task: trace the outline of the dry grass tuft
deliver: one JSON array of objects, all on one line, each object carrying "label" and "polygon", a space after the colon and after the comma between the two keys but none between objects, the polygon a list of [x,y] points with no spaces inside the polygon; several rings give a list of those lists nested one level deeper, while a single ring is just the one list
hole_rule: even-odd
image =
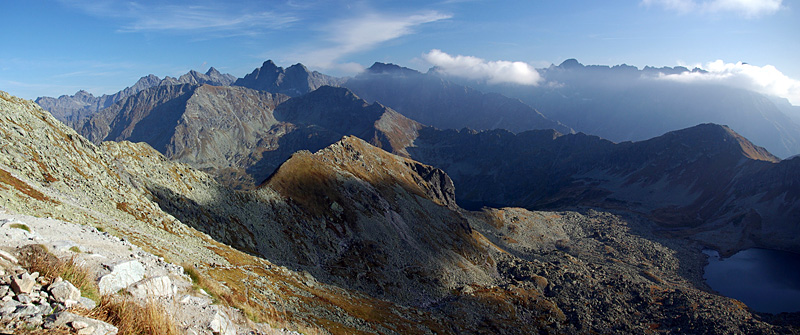
[{"label": "dry grass tuft", "polygon": [[279,313],[272,305],[264,306],[250,300],[246,293],[234,291],[225,288],[217,281],[210,276],[201,274],[193,265],[185,263],[182,266],[191,279],[195,289],[203,289],[206,293],[210,295],[214,303],[239,309],[249,319],[254,322],[260,323],[267,322],[271,324],[285,326],[285,317]]},{"label": "dry grass tuft", "polygon": [[81,291],[82,296],[86,297],[95,301],[99,301],[99,296],[98,289],[89,270],[75,262],[74,256],[67,261],[58,258],[47,250],[43,245],[29,245],[20,249],[20,264],[30,272],[37,272],[48,281],[52,282],[55,278],[59,277],[70,282]]},{"label": "dry grass tuft", "polygon": [[143,306],[137,303],[128,297],[111,296],[103,295],[100,300],[97,307],[89,312],[87,316],[97,319],[102,320],[118,327],[120,335],[145,335],[150,334],[173,335],[179,334],[178,328],[168,314],[161,305],[153,302],[148,302]]}]

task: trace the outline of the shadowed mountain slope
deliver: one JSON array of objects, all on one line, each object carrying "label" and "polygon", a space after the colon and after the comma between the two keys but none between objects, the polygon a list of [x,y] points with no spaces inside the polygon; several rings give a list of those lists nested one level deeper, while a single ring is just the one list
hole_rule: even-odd
[{"label": "shadowed mountain slope", "polygon": [[[754,245],[800,251],[800,240],[796,237],[800,230],[796,217],[800,217],[796,186],[800,184],[800,172],[789,172],[796,160],[780,161],[764,149],[756,146],[725,126],[705,124],[659,136],[648,141],[615,143],[584,134],[562,135],[549,131],[533,131],[516,134],[505,131],[441,131],[422,129],[414,147],[408,149],[412,158],[441,168],[452,177],[457,187],[456,195],[459,202],[469,207],[492,206],[519,206],[529,208],[560,208],[578,205],[621,209],[644,213],[664,226],[684,230],[685,234],[698,236],[726,250],[735,250]],[[717,232],[719,236],[706,236],[705,231]]]},{"label": "shadowed mountain slope", "polygon": [[486,94],[432,75],[423,74],[416,71],[391,64],[376,63],[367,70],[342,84],[369,102],[379,102],[418,122],[442,129],[459,129],[465,127],[476,129],[507,129],[514,132],[535,129],[554,129],[562,133],[572,133],[570,128],[547,118],[534,109],[516,99],[509,98],[495,93]]}]

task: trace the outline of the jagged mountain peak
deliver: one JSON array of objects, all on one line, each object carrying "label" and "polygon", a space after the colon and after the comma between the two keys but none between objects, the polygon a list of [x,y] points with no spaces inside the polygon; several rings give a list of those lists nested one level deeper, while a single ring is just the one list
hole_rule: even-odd
[{"label": "jagged mountain peak", "polygon": [[300,71],[309,73],[311,72],[304,64],[300,63],[297,63],[290,66],[285,70],[290,71],[288,70],[293,69],[297,71]]},{"label": "jagged mountain peak", "polygon": [[220,75],[222,75],[221,74],[217,69],[213,67],[213,66],[209,68],[209,69],[205,74],[209,76]]},{"label": "jagged mountain peak", "polygon": [[571,58],[562,62],[558,67],[564,69],[573,69],[582,68],[585,66],[582,64],[577,60],[573,58]]},{"label": "jagged mountain peak", "polygon": [[274,63],[271,59],[269,59],[262,63],[261,70],[282,69]]},{"label": "jagged mountain peak", "polygon": [[294,97],[307,93],[325,85],[335,86],[339,86],[342,80],[313,71],[309,71],[303,64],[298,63],[286,69],[278,66],[271,60],[266,60],[261,67],[255,69],[244,77],[237,80],[233,85],[247,87],[253,89],[276,93],[285,94]]}]

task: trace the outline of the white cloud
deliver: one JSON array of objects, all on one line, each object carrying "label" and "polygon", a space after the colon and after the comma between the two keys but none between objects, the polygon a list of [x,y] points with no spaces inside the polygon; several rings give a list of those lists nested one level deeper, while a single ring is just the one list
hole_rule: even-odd
[{"label": "white cloud", "polygon": [[117,19],[121,21],[121,32],[155,31],[189,32],[202,31],[222,31],[239,35],[247,35],[265,29],[275,29],[299,20],[291,15],[259,10],[234,5],[218,3],[205,3],[201,5],[185,5],[166,4],[158,2],[145,4],[137,2],[109,1],[60,0],[63,4],[76,8],[94,16]]},{"label": "white cloud", "polygon": [[294,58],[300,60],[307,65],[324,69],[337,69],[347,72],[364,69],[360,65],[353,63],[339,64],[338,60],[347,55],[371,49],[384,42],[414,33],[414,28],[423,24],[450,18],[450,15],[432,11],[409,15],[391,15],[371,13],[355,18],[336,21],[325,26],[326,39],[330,46],[323,48],[297,54]]},{"label": "white cloud", "polygon": [[513,83],[525,85],[537,85],[542,79],[534,67],[524,62],[498,61],[487,61],[483,59],[471,56],[461,56],[463,55],[452,56],[438,49],[434,49],[429,52],[422,55],[423,59],[436,66],[442,71],[450,75],[462,77],[477,80],[484,80],[491,84],[506,83]]},{"label": "white cloud", "polygon": [[661,74],[660,79],[691,83],[716,83],[750,90],[765,94],[786,98],[794,105],[800,106],[800,81],[790,78],[771,65],[761,67],[744,63],[724,63],[721,59],[699,67],[709,72],[708,73],[692,72],[684,72],[680,74],[666,75]]},{"label": "white cloud", "polygon": [[773,14],[781,9],[783,0],[642,0],[642,4],[647,5],[657,5],[683,13],[695,12],[706,13],[731,12],[739,14],[749,18],[758,17],[765,15]]}]

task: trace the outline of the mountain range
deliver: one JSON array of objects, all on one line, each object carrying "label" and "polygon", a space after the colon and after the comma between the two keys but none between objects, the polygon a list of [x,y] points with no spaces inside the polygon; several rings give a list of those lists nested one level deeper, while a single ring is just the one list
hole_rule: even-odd
[{"label": "mountain range", "polygon": [[[247,298],[225,302],[237,308],[261,310],[261,319],[275,320],[268,307],[283,304],[282,318],[335,333],[521,333],[585,333],[589,332],[762,333],[797,332],[793,319],[757,314],[739,302],[710,292],[703,282],[704,248],[713,248],[726,255],[754,246],[800,252],[800,157],[782,160],[729,127],[705,122],[668,130],[644,140],[618,142],[579,132],[520,100],[471,88],[432,70],[425,73],[378,62],[358,77],[341,79],[312,72],[300,64],[283,69],[268,61],[244,78],[217,83],[164,80],[130,93],[103,108],[64,119],[65,112],[51,115],[35,104],[2,93],[0,130],[7,144],[0,151],[0,194],[10,210],[98,226],[177,262],[193,262],[204,276]],[[594,68],[570,60],[551,71],[597,71],[601,73],[680,72],[686,69]],[[57,114],[73,129],[53,118]]]},{"label": "mountain range", "polygon": [[703,70],[680,67],[646,67],[642,69],[626,65],[610,66],[584,65],[571,58],[557,66],[553,65],[539,70],[543,82],[538,86],[506,85],[490,85],[473,81],[465,81],[447,74],[435,68],[431,69],[428,74],[459,82],[487,92],[494,92],[519,99],[538,110],[548,118],[560,121],[578,131],[594,135],[617,142],[645,140],[675,130],[689,127],[702,123],[714,123],[728,126],[760,146],[767,148],[770,152],[782,158],[786,158],[800,153],[800,112],[785,100],[767,96],[751,91],[712,83],[685,83],[667,80],[665,76],[686,73],[702,74]]},{"label": "mountain range", "polygon": [[383,150],[350,135],[313,154],[305,150],[294,154],[254,191],[234,191],[199,170],[169,160],[145,143],[102,142],[98,147],[58,121],[35,104],[0,92],[0,108],[4,111],[0,131],[9,144],[0,151],[0,194],[8,210],[95,226],[178,263],[191,262],[208,285],[211,281],[232,297],[221,303],[250,310],[254,318],[313,326],[336,335],[358,332],[391,334],[456,333],[472,332],[510,334],[533,331],[549,333],[602,332],[749,332],[772,333],[792,331],[792,326],[767,322],[736,301],[699,289],[703,257],[694,242],[678,237],[650,235],[657,223],[634,213],[613,213],[590,210],[546,212],[509,208],[464,211],[454,202],[456,186],[444,171]]},{"label": "mountain range", "polygon": [[[508,130],[442,130],[414,120],[407,115],[425,115],[446,120],[468,120],[475,125],[480,119],[454,118],[455,109],[431,107],[422,114],[406,102],[454,101],[469,102],[471,98],[484,99],[487,95],[430,75],[388,64],[375,63],[367,72],[343,84],[373,93],[401,96],[386,100],[407,111],[406,116],[378,102],[369,103],[347,88],[315,85],[334,80],[297,64],[285,70],[268,61],[248,76],[250,82],[260,77],[261,86],[281,91],[308,90],[306,94],[293,97],[274,92],[231,86],[161,84],[136,93],[89,117],[78,131],[97,145],[104,141],[146,142],[170,159],[191,165],[216,177],[222,184],[241,189],[253,189],[267,179],[297,150],[319,151],[350,134],[386,151],[443,169],[456,183],[455,198],[459,205],[471,209],[511,206],[533,209],[556,209],[571,206],[595,206],[633,211],[688,235],[732,229],[728,222],[739,222],[737,238],[705,240],[722,251],[754,246],[800,250],[795,217],[800,217],[793,186],[799,177],[793,172],[776,179],[773,171],[791,171],[797,158],[783,162],[763,148],[753,144],[728,127],[706,124],[675,131],[645,141],[615,143],[596,136],[553,130],[531,130],[514,133]],[[641,72],[634,67],[588,67],[590,71],[620,71],[620,76]],[[509,113],[530,113],[546,127],[555,125],[532,109],[511,107]],[[583,69],[588,68],[574,61],[566,61],[560,69]],[[647,68],[645,72],[679,72],[685,69]],[[528,107],[517,100],[505,98],[497,107],[516,101],[512,106]],[[464,114],[480,115],[480,109],[464,110]],[[465,93],[456,97],[435,99],[455,92]],[[439,92],[414,100],[425,92]],[[510,119],[523,117],[517,114],[508,114]]]},{"label": "mountain range", "polygon": [[86,118],[101,110],[109,107],[113,104],[125,98],[145,89],[156,86],[183,84],[208,84],[220,86],[231,85],[237,79],[229,74],[223,74],[211,66],[205,74],[192,70],[178,78],[166,76],[163,80],[152,74],[141,78],[133,85],[111,95],[104,95],[96,97],[82,89],[73,95],[63,95],[57,98],[47,97],[40,97],[35,100],[37,104],[49,111],[61,121],[73,127],[81,125]]}]

